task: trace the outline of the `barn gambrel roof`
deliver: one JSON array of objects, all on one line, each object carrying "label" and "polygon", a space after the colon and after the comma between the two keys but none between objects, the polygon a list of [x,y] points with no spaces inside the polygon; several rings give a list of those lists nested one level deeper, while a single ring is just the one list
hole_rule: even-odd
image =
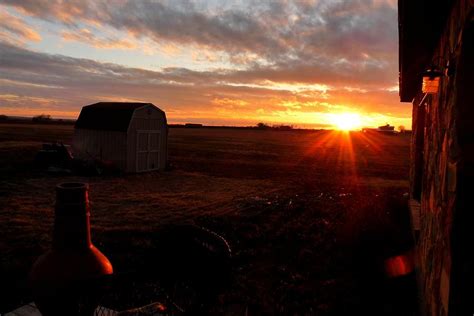
[{"label": "barn gambrel roof", "polygon": [[79,116],[75,124],[75,128],[82,129],[117,131],[127,132],[131,120],[136,109],[149,105],[164,113],[164,112],[151,103],[112,102],[100,102],[83,107]]}]

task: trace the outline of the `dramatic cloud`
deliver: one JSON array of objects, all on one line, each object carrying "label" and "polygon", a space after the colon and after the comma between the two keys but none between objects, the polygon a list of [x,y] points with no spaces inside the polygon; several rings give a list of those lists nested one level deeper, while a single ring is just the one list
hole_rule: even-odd
[{"label": "dramatic cloud", "polygon": [[62,38],[67,41],[77,41],[86,43],[90,45],[98,48],[113,49],[136,49],[137,45],[130,41],[125,39],[113,38],[102,38],[95,35],[89,30],[85,28],[73,32],[71,31],[63,31],[61,34]]},{"label": "dramatic cloud", "polygon": [[[324,114],[337,111],[356,111],[409,124],[410,111],[398,102],[397,81],[397,23],[396,0],[371,0],[269,1],[252,1],[235,3],[214,1],[181,2],[169,1],[119,1],[3,0],[3,6],[23,19],[14,16],[0,20],[0,111],[14,113],[16,108],[27,106],[33,111],[36,103],[41,110],[49,106],[55,111],[69,112],[71,116],[76,114],[82,105],[99,100],[143,100],[162,105],[168,112],[171,120],[202,119],[240,124],[262,120],[275,122],[310,123],[322,119]],[[45,43],[38,49],[20,48],[20,43],[7,39],[1,31],[20,36],[23,41],[38,41],[41,37],[25,20],[46,23],[49,34],[56,36],[60,42]],[[64,56],[61,46],[70,43],[86,44],[103,62]],[[130,66],[131,62],[156,53],[161,66],[153,69],[144,65],[139,68]],[[136,53],[136,58],[109,52],[118,50]],[[12,96],[30,97],[32,101],[28,103]],[[57,55],[40,52],[44,46]],[[163,56],[174,59],[166,62]]]},{"label": "dramatic cloud", "polygon": [[0,41],[7,42],[19,45],[23,45],[25,41],[40,41],[41,37],[33,28],[21,19],[17,17],[12,15],[5,11],[0,11]]},{"label": "dramatic cloud", "polygon": [[[172,120],[211,118],[214,114],[214,120],[225,119],[238,121],[253,122],[264,119],[275,122],[307,123],[304,116],[313,113],[327,113],[335,109],[373,111],[368,104],[375,100],[393,97],[394,92],[379,90],[370,92],[350,91],[346,89],[330,89],[318,86],[307,85],[295,90],[295,86],[249,85],[239,84],[240,76],[247,78],[252,76],[238,72],[201,72],[169,68],[161,72],[125,67],[114,64],[107,64],[85,59],[78,59],[64,56],[39,53],[6,44],[0,44],[0,70],[2,74],[2,84],[0,88],[0,111],[20,106],[45,112],[47,105],[54,111],[75,113],[81,106],[101,100],[151,101],[161,106],[170,113]],[[405,113],[398,111],[398,102],[388,102],[376,109],[398,117]],[[26,90],[31,97],[24,98]]]},{"label": "dramatic cloud", "polygon": [[82,23],[97,25],[103,25],[128,32],[138,38],[149,37],[157,42],[168,41],[184,45],[193,44],[227,52],[230,56],[253,54],[269,62],[283,62],[294,59],[304,60],[320,56],[331,56],[332,58],[357,59],[371,58],[374,63],[385,63],[384,57],[396,55],[397,14],[394,6],[381,1],[360,0],[348,1],[331,0],[311,2],[300,1],[292,2],[268,2],[250,1],[245,5],[228,7],[221,5],[211,6],[205,3],[196,4],[191,2],[123,1],[85,1],[7,0],[3,3],[13,6],[30,15],[46,20],[60,22],[73,29]]}]

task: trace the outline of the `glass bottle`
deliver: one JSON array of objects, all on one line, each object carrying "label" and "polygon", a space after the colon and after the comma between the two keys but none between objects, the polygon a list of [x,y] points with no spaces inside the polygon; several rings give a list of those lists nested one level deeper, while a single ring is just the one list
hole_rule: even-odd
[{"label": "glass bottle", "polygon": [[90,209],[88,196],[89,184],[81,183],[61,183],[56,188],[56,200],[52,248],[36,260],[30,273],[30,279],[35,303],[43,316],[58,315],[93,315],[105,288],[105,279],[114,272],[111,263],[91,242],[90,225]]}]

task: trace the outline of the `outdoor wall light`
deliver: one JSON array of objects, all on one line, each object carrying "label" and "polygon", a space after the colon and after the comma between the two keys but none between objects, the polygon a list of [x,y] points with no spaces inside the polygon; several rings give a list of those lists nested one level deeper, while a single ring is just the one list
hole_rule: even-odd
[{"label": "outdoor wall light", "polygon": [[441,76],[443,76],[443,73],[439,71],[436,67],[430,67],[430,68],[423,72],[422,75],[423,80],[422,83],[422,92],[426,94],[436,94],[438,91],[440,79]]}]

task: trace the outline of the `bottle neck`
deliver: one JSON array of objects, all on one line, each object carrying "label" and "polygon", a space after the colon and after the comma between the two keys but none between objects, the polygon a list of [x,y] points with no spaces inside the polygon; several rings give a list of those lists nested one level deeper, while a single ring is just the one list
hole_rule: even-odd
[{"label": "bottle neck", "polygon": [[91,247],[90,222],[90,209],[88,197],[88,188],[87,184],[79,183],[65,183],[57,186],[56,193],[56,197],[55,218],[53,234],[53,249],[58,250],[74,250],[87,249]]}]

